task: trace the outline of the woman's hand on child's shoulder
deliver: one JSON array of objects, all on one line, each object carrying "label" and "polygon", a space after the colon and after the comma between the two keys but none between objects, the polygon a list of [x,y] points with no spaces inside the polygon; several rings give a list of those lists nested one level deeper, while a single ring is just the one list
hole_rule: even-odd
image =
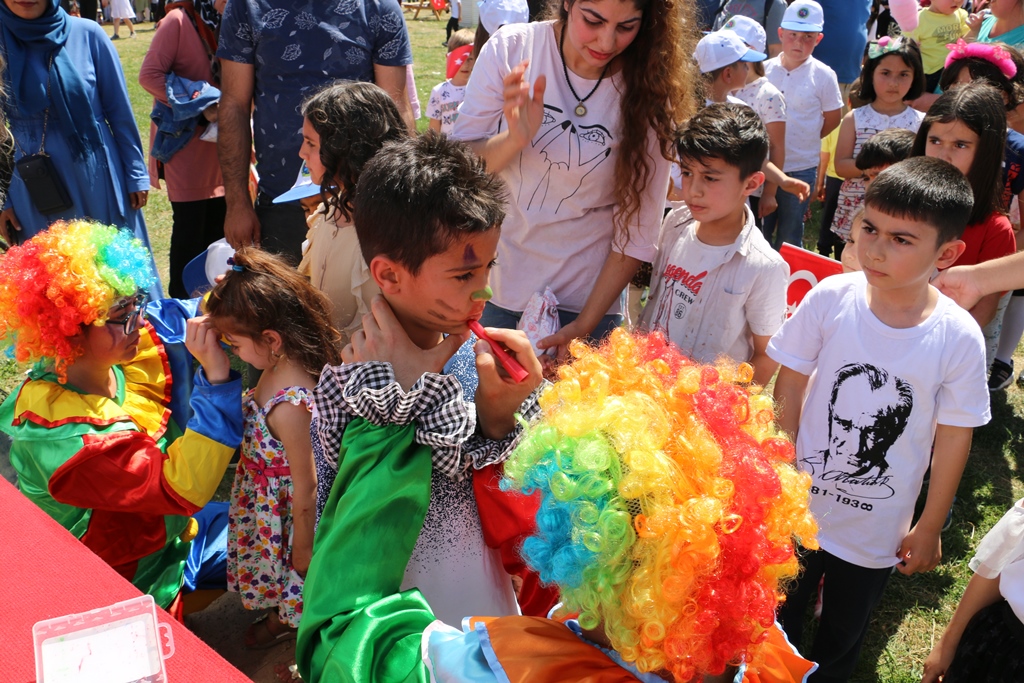
[{"label": "woman's hand on child's shoulder", "polygon": [[220,344],[221,333],[212,323],[206,315],[187,320],[185,344],[190,353],[197,359],[204,370],[207,380],[212,384],[219,384],[227,382],[230,378],[230,361],[227,354]]},{"label": "woman's hand on child's shoulder", "polygon": [[541,383],[543,376],[542,367],[525,332],[499,328],[486,328],[487,334],[497,343],[501,343],[529,374],[522,382],[516,383],[501,367],[486,341],[479,340],[474,347],[479,384],[474,401],[481,430],[484,436],[491,439],[502,439],[515,429],[515,414],[526,399]]},{"label": "woman's hand on child's shoulder", "polygon": [[343,363],[377,361],[390,363],[396,379],[404,390],[408,391],[425,372],[441,373],[448,361],[469,337],[468,331],[461,335],[451,334],[435,347],[425,350],[416,345],[409,337],[383,296],[379,294],[374,297],[370,312],[363,316],[363,328],[352,335],[351,342],[342,351]]}]

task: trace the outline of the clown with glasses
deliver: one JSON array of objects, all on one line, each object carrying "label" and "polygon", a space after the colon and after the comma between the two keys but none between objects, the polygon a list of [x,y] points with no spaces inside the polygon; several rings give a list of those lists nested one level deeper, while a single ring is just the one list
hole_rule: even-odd
[{"label": "clown with glasses", "polygon": [[[12,438],[11,457],[21,491],[139,589],[152,595],[158,604],[180,617],[181,591],[225,585],[227,504],[209,504],[242,434],[240,378],[232,370],[214,328],[195,314],[198,301],[146,301],[144,294],[155,278],[147,248],[128,232],[85,220],[57,223],[0,257],[0,342],[18,361],[34,363],[25,380],[0,406],[0,428]],[[193,358],[200,363],[193,378]]]}]

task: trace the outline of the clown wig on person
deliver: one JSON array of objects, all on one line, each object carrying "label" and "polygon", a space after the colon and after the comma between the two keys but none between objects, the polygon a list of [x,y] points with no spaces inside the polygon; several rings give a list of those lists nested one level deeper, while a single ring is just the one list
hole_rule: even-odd
[{"label": "clown wig on person", "polygon": [[66,369],[81,352],[75,340],[86,324],[104,324],[109,310],[120,299],[148,289],[155,280],[148,249],[130,232],[86,220],[59,221],[21,245],[12,247],[0,259],[0,343],[12,349],[14,357],[20,362],[51,361],[61,383],[66,380]]},{"label": "clown wig on person", "polygon": [[696,674],[721,674],[727,666],[744,663],[756,668],[786,582],[798,573],[795,543],[815,550],[817,526],[808,509],[810,477],[794,469],[794,446],[775,426],[772,400],[757,387],[747,387],[753,371],[749,364],[701,366],[685,358],[659,335],[633,336],[619,329],[597,349],[575,341],[569,349],[576,360],[559,370],[559,381],[541,395],[542,419],[531,427],[505,467],[504,488],[542,494],[536,533],[524,542],[522,556],[546,583],[558,585],[567,610],[578,612],[583,629],[602,627],[616,651],[643,671],[670,671],[677,681],[688,681]]}]

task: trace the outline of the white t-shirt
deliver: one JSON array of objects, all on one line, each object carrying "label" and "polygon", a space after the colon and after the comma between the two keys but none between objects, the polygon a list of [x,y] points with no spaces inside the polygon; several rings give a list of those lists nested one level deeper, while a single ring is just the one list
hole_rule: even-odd
[{"label": "white t-shirt", "polygon": [[820,132],[824,122],[824,112],[842,109],[843,102],[836,75],[832,69],[811,56],[801,65],[791,71],[781,66],[781,56],[765,61],[766,78],[784,95],[787,111],[786,156],[784,170],[787,173],[818,167],[821,142]]},{"label": "white t-shirt", "polygon": [[[765,77],[761,77],[733,93],[737,98],[754,109],[765,125],[772,123],[787,122],[787,113],[785,99],[781,92]],[[755,191],[752,196],[761,197],[763,192],[763,185]]]},{"label": "white t-shirt", "polygon": [[1008,602],[1019,620],[1024,621],[1024,499],[1017,502],[984,537],[979,545],[975,556],[970,563],[970,568],[985,579],[999,579],[999,592]]},{"label": "white t-shirt", "polygon": [[459,106],[465,98],[466,87],[453,85],[450,80],[446,80],[433,88],[428,102],[427,115],[429,119],[435,119],[441,121],[441,133],[450,134],[459,115]]},{"label": "white t-shirt", "polygon": [[811,509],[820,526],[818,539],[823,549],[845,561],[867,568],[886,568],[899,563],[896,553],[911,524],[914,508],[930,458],[936,424],[974,428],[990,420],[984,341],[976,321],[943,294],[929,318],[915,327],[897,330],[882,323],[869,309],[863,272],[831,276],[815,286],[769,343],[768,356],[785,366],[810,377],[802,410],[796,447],[798,466],[812,475]]},{"label": "white t-shirt", "polygon": [[733,244],[722,246],[710,246],[701,242],[696,235],[696,223],[685,204],[665,216],[658,257],[654,262],[650,296],[641,316],[640,327],[647,331],[660,331],[686,355],[702,363],[711,363],[722,354],[738,362],[749,361],[753,354],[753,335],[770,336],[778,331],[785,317],[789,267],[779,254],[771,247],[756,226],[750,209],[746,207],[744,228]]},{"label": "white t-shirt", "polygon": [[[605,78],[585,103],[587,113],[581,117],[574,112],[578,102],[566,84],[552,21],[507,25],[498,30],[480,51],[452,136],[463,141],[490,138],[505,129],[503,80],[522,60],[530,60],[525,79],[532,84],[538,75],[546,74],[545,115],[536,137],[500,174],[508,186],[510,201],[498,248],[499,262],[491,276],[495,304],[514,311],[524,310],[532,294],[550,287],[559,301],[561,310],[580,312],[613,245],[614,172],[620,137],[621,73]],[[648,153],[652,172],[643,195],[639,223],[629,226],[629,242],[616,241],[615,250],[642,261],[653,262],[667,192],[670,162],[663,158],[653,131],[648,137]],[[598,83],[569,72],[575,91],[585,97]],[[607,312],[618,313],[618,299]]]},{"label": "white t-shirt", "polygon": [[460,18],[461,6],[461,0],[450,0],[450,6],[451,18],[458,20]]}]

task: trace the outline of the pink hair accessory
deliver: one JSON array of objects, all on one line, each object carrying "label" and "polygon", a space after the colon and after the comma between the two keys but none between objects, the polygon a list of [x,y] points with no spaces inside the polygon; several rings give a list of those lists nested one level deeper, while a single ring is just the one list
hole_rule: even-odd
[{"label": "pink hair accessory", "polygon": [[967,43],[961,38],[954,44],[950,44],[946,46],[950,51],[945,62],[946,68],[957,61],[969,58],[978,58],[987,61],[996,66],[1007,79],[1011,79],[1017,74],[1017,67],[1007,51],[997,44],[981,43]]}]

